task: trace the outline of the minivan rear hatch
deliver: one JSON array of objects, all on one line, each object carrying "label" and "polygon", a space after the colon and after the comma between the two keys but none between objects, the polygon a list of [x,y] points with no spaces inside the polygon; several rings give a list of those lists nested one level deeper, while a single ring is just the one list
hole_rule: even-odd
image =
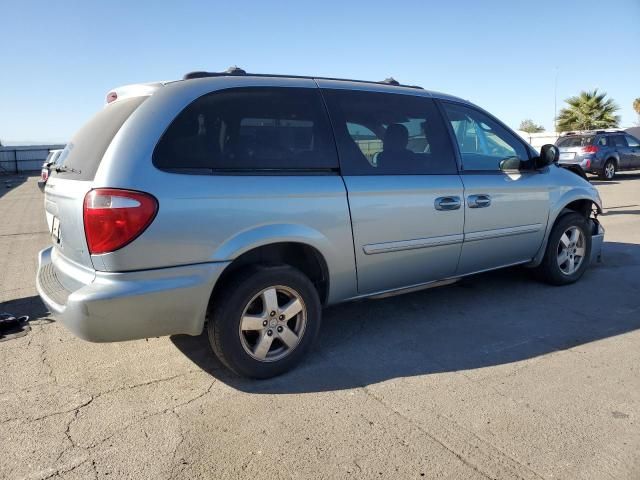
[{"label": "minivan rear hatch", "polygon": [[94,178],[104,155],[113,138],[133,112],[149,97],[139,96],[116,101],[106,106],[76,133],[67,145],[52,168],[45,192],[45,209],[52,218],[49,226],[55,253],[86,267],[93,267],[86,241],[83,222],[83,207],[85,195],[92,189]]}]

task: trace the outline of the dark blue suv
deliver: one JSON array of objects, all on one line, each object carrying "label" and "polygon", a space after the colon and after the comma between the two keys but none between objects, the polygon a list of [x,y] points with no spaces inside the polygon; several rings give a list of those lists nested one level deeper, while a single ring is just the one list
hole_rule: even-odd
[{"label": "dark blue suv", "polygon": [[586,132],[569,132],[560,137],[556,143],[560,151],[559,164],[579,164],[585,172],[596,174],[605,181],[613,179],[617,171],[625,170],[640,169],[640,141],[623,131],[598,130]]}]

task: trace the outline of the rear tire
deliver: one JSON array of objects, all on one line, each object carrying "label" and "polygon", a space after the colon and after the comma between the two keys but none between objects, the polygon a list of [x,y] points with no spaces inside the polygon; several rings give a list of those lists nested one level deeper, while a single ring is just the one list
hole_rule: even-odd
[{"label": "rear tire", "polygon": [[255,267],[240,271],[231,278],[213,298],[209,311],[208,334],[211,347],[222,363],[239,375],[252,378],[269,378],[282,374],[297,365],[311,347],[319,332],[321,321],[321,305],[317,291],[311,281],[300,271],[290,266]]},{"label": "rear tire", "polygon": [[536,277],[552,285],[565,285],[573,283],[581,278],[589,264],[590,259],[592,242],[588,219],[577,213],[569,213],[559,218],[551,231],[542,263],[535,269]]},{"label": "rear tire", "polygon": [[614,159],[608,159],[605,163],[602,170],[598,176],[603,180],[607,180],[608,181],[612,180],[615,176],[616,172],[616,164]]}]

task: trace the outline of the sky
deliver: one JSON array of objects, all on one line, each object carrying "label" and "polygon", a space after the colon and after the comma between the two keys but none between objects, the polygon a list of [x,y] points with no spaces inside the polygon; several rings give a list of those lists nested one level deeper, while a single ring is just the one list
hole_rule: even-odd
[{"label": "sky", "polygon": [[401,82],[463,97],[485,108],[515,129],[525,117],[552,130],[556,84],[558,110],[564,105],[563,99],[595,87],[604,90],[621,106],[622,127],[639,122],[631,104],[640,94],[640,0],[613,0],[455,1],[321,1],[134,1],[125,2],[0,0],[1,33],[0,50],[0,142],[66,142],[92,115],[103,107],[107,90],[123,84],[179,79],[187,72],[197,70],[221,71],[234,64],[254,73],[276,73],[380,80],[392,76]]}]

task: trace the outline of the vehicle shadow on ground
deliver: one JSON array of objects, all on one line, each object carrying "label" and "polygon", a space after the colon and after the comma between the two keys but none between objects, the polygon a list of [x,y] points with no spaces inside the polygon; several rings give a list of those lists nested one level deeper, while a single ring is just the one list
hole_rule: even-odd
[{"label": "vehicle shadow on ground", "polygon": [[536,282],[524,268],[515,268],[474,276],[455,285],[374,301],[358,301],[325,309],[323,325],[316,347],[298,368],[278,378],[260,381],[246,380],[229,373],[212,354],[205,334],[198,337],[180,336],[170,337],[176,347],[196,364],[219,380],[239,390],[254,393],[293,393],[327,391],[360,387],[394,378],[475,369],[517,362],[628,332],[640,328],[640,244],[606,243],[603,253],[604,261],[590,268],[579,283],[563,287],[554,287]]},{"label": "vehicle shadow on ground", "polygon": [[0,171],[0,198],[14,190],[23,183],[24,183],[32,176],[36,176],[36,174],[9,175],[4,174]]},{"label": "vehicle shadow on ground", "polygon": [[616,185],[627,180],[640,179],[640,173],[621,172],[616,174],[613,180],[603,180],[596,176],[588,176],[588,180],[594,185]]},{"label": "vehicle shadow on ground", "polygon": [[15,316],[19,316],[28,315],[31,321],[46,319],[50,314],[48,310],[38,295],[35,296],[27,297],[11,300],[4,302],[0,302],[0,313],[10,313]]}]

